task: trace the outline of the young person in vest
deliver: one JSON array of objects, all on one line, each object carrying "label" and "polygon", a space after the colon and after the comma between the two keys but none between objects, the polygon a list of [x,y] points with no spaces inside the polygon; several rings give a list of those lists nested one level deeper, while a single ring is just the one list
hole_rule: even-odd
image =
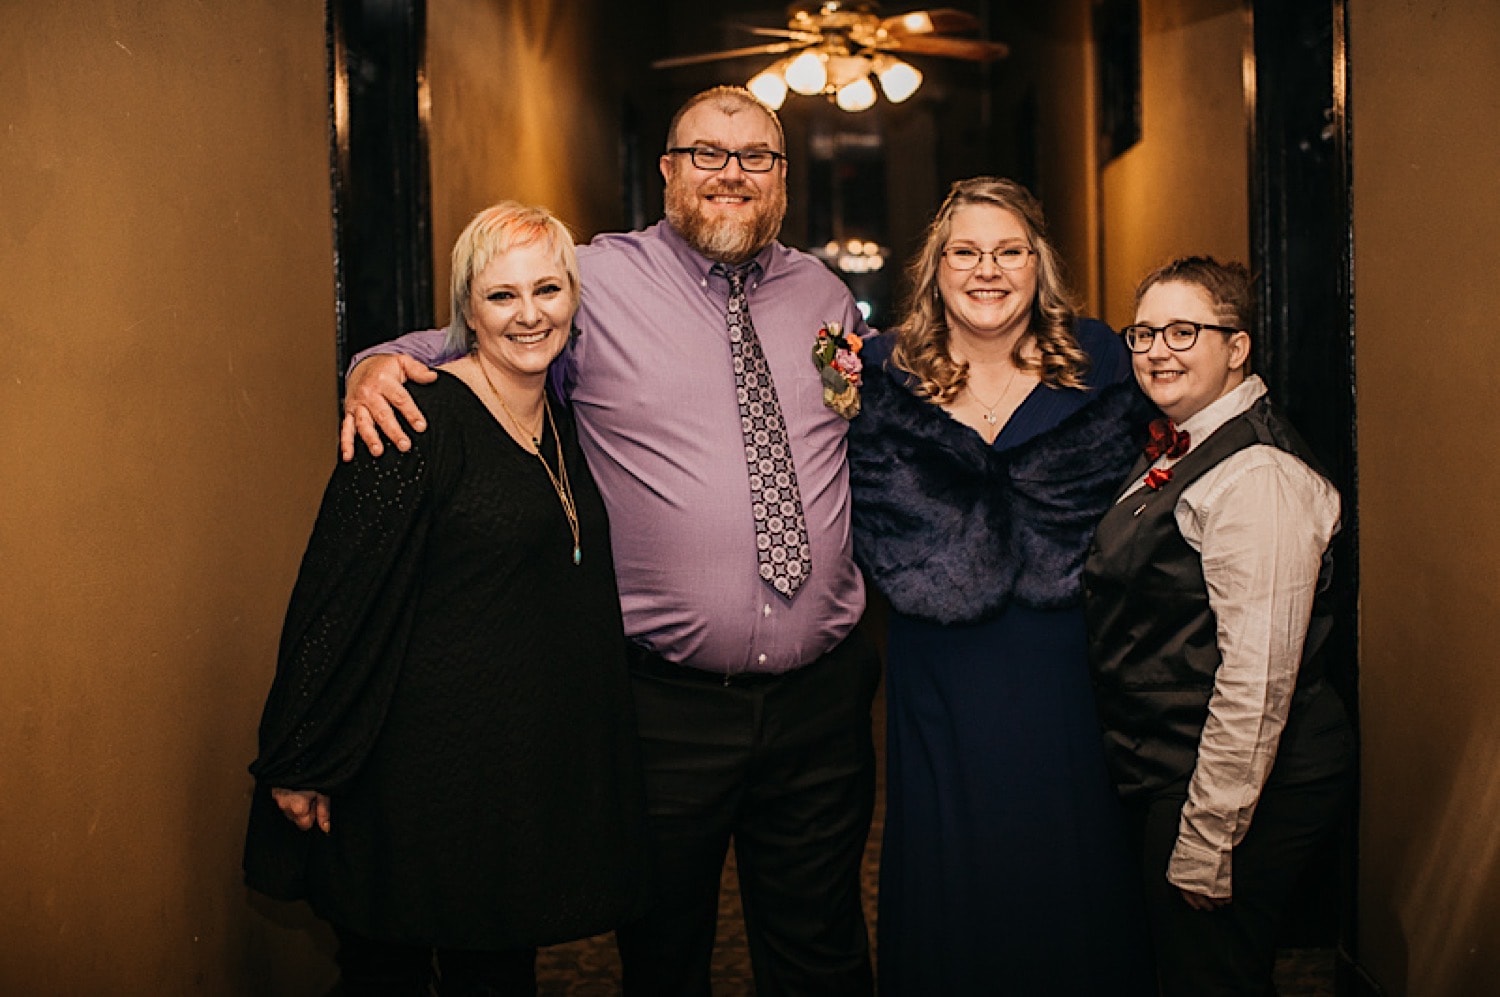
[{"label": "young person in vest", "polygon": [[1268,399],[1262,379],[1248,372],[1250,287],[1244,267],[1192,256],[1149,273],[1137,290],[1135,323],[1122,330],[1138,383],[1166,417],[1152,424],[1150,441],[1116,504],[1101,522],[1085,570],[1090,648],[1107,755],[1138,848],[1163,995],[1271,995],[1277,928],[1292,887],[1321,839],[1333,828],[1351,792],[1354,760],[1353,731],[1341,701],[1324,679],[1318,655],[1331,621],[1323,599],[1330,567],[1327,548],[1338,525],[1339,495],[1315,466],[1304,442]]}]

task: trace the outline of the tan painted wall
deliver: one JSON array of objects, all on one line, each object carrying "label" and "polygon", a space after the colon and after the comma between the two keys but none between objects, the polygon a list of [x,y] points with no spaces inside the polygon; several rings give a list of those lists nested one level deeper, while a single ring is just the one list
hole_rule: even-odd
[{"label": "tan painted wall", "polygon": [[[293,576],[333,457],[336,406],[323,5],[262,0],[207,5],[191,0],[0,3],[0,321],[8,360],[0,385],[0,559],[0,865],[0,994],[322,994],[333,979],[330,935],[301,909],[249,896],[238,873],[255,729]],[[449,245],[473,211],[504,196],[550,204],[584,235],[621,224],[617,73],[602,50],[615,38],[611,11],[503,0],[430,0],[435,244],[441,288]]]},{"label": "tan painted wall", "polygon": [[[435,313],[440,324],[449,318],[449,260],[454,239],[477,211],[503,198],[547,205],[584,241],[599,231],[623,228],[619,111],[621,97],[617,70],[622,32],[628,32],[611,0],[526,3],[509,0],[428,0],[428,68],[432,102],[430,134],[432,167]],[[647,136],[653,150],[659,147],[661,136]]]},{"label": "tan painted wall", "polygon": [[284,912],[258,914],[240,883],[239,864],[255,727],[293,574],[334,450],[333,301],[322,5],[256,0],[225,4],[181,0],[0,3],[0,321],[7,363],[0,384],[0,760],[0,994],[234,994],[291,993],[318,983],[320,938]]},{"label": "tan painted wall", "polygon": [[1355,275],[1362,535],[1362,711],[1364,723],[1359,955],[1392,997],[1456,997],[1500,993],[1500,657],[1494,629],[1500,617],[1500,521],[1493,504],[1500,487],[1500,432],[1494,416],[1500,381],[1494,346],[1500,289],[1500,6],[1487,2],[1349,0],[1349,20],[1354,179]]},{"label": "tan painted wall", "polygon": [[1241,64],[1250,26],[1241,0],[1141,0],[1142,140],[1102,169],[1100,207],[1102,220],[1103,262],[1098,278],[1104,318],[1117,328],[1133,316],[1132,292],[1141,275],[1175,256],[1196,252],[1247,262],[1249,254],[1247,137]]}]

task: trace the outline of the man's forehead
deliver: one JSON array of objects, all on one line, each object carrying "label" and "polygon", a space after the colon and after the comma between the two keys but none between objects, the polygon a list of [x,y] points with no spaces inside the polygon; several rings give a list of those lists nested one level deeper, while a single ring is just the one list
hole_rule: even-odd
[{"label": "man's forehead", "polygon": [[738,105],[725,109],[709,104],[704,104],[693,108],[684,115],[678,126],[678,140],[684,142],[721,142],[733,138],[738,145],[760,145],[775,147],[777,140],[776,127],[765,114],[754,107]]}]

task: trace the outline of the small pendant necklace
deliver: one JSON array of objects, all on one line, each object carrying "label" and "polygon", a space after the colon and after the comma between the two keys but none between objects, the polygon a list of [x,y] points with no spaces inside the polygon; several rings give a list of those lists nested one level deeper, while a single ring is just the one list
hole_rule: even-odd
[{"label": "small pendant necklace", "polygon": [[[560,437],[544,391],[543,398],[543,413],[534,432],[529,432],[510,408],[492,381],[477,350],[473,355],[486,384],[516,428],[531,440],[533,453],[542,465],[563,509],[573,540],[572,560],[575,565],[581,565],[580,527],[575,503],[562,450]],[[551,427],[556,448],[557,474],[553,472],[542,453],[541,444],[544,424]]]},{"label": "small pendant necklace", "polygon": [[970,383],[966,379],[965,388],[978,405],[983,409],[982,418],[992,428],[998,426],[999,422],[995,412],[998,407],[1008,396],[1011,387],[1019,370],[1014,365],[999,398],[992,404],[987,405],[974,391]]}]

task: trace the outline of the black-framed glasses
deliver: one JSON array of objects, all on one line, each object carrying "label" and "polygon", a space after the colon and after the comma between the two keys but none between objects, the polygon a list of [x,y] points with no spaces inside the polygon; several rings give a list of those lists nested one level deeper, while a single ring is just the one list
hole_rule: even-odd
[{"label": "black-framed glasses", "polygon": [[949,266],[956,271],[965,272],[975,270],[987,255],[1000,270],[1013,271],[1024,268],[1035,254],[1035,250],[1025,246],[1008,246],[998,247],[992,250],[981,250],[975,247],[963,246],[945,248],[942,255]]},{"label": "black-framed glasses", "polygon": [[1194,346],[1201,331],[1206,329],[1228,333],[1239,332],[1236,328],[1220,325],[1187,321],[1174,321],[1158,328],[1144,324],[1134,324],[1121,329],[1121,334],[1128,349],[1134,353],[1143,354],[1149,351],[1156,336],[1160,333],[1168,349],[1177,352],[1189,350]]},{"label": "black-framed glasses", "polygon": [[782,153],[767,149],[751,149],[729,150],[706,147],[680,147],[666,149],[667,154],[687,154],[695,167],[707,171],[717,171],[725,168],[731,158],[736,159],[743,171],[750,173],[763,173],[771,171],[778,161],[784,161],[787,157]]}]

